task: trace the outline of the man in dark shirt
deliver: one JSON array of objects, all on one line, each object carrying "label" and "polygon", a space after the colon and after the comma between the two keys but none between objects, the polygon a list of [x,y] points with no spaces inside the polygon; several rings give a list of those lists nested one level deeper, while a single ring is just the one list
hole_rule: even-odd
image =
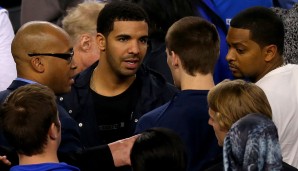
[{"label": "man in dark shirt", "polygon": [[[7,89],[7,90],[0,92],[0,101],[3,102],[9,93],[22,86],[28,84],[40,84],[50,87],[56,94],[61,94],[69,92],[73,83],[73,75],[76,64],[72,62],[73,52],[69,36],[64,30],[53,24],[46,22],[37,21],[27,23],[22,26],[16,35],[12,43],[12,54],[16,63],[18,76]],[[117,166],[129,164],[129,161],[125,160],[129,157],[129,151],[134,141],[134,137],[104,145],[90,149],[85,149],[82,144],[80,135],[77,124],[59,104],[58,107],[59,118],[61,122],[62,137],[60,146],[58,150],[59,160],[78,166],[83,170],[110,170]],[[0,136],[0,155],[8,155],[8,159],[11,160],[12,164],[17,164],[17,157],[10,152],[10,146],[1,133]],[[2,166],[0,161],[1,171],[8,169],[6,166]],[[88,165],[90,161],[93,165]]]},{"label": "man in dark shirt", "polygon": [[91,147],[112,142],[113,141],[131,136],[134,132],[135,126],[140,116],[149,111],[169,101],[177,90],[173,85],[168,84],[164,78],[160,74],[153,71],[142,64],[147,49],[148,29],[148,19],[146,14],[142,8],[135,4],[124,1],[117,1],[106,4],[99,14],[97,22],[97,43],[100,50],[100,57],[99,61],[80,73],[76,78],[71,93],[61,98],[60,102],[70,114],[78,123],[82,137],[83,145],[87,147]]},{"label": "man in dark shirt", "polygon": [[207,95],[209,91],[214,85],[213,73],[215,65],[219,55],[219,38],[218,33],[214,25],[199,17],[184,17],[173,24],[169,29],[166,35],[166,45],[167,61],[173,77],[175,85],[183,91],[177,93],[173,99],[164,105],[149,112],[139,119],[135,132],[140,133],[152,127],[163,127],[168,128],[176,132],[183,141],[186,149],[188,162],[187,171],[195,171],[202,170],[207,167],[208,163],[222,151],[217,144],[217,140],[212,127],[208,123],[209,116],[208,112]]}]

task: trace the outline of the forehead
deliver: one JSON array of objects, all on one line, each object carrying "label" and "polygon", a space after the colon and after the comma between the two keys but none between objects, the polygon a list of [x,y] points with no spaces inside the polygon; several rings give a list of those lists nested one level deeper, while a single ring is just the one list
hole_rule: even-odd
[{"label": "forehead", "polygon": [[63,51],[64,49],[64,52],[72,47],[69,35],[64,32],[58,31],[55,32],[47,37],[47,43],[49,44],[48,48],[50,48],[50,49],[55,51],[56,49],[57,51],[62,49]]},{"label": "forehead", "polygon": [[146,36],[148,36],[148,24],[144,21],[116,21],[115,20],[114,25],[112,32],[109,34],[115,35],[113,36],[122,35],[137,36],[141,37]]},{"label": "forehead", "polygon": [[251,40],[250,37],[250,30],[246,29],[243,29],[230,27],[228,31],[227,37],[226,39],[228,43],[240,43],[247,42]]}]

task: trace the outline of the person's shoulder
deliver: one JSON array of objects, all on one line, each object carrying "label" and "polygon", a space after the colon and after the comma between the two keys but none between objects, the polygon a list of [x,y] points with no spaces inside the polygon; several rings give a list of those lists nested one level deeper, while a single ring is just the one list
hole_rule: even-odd
[{"label": "person's shoulder", "polygon": [[5,90],[0,91],[0,97],[4,96],[11,92],[11,91],[7,89]]},{"label": "person's shoulder", "polygon": [[8,12],[4,7],[3,9],[0,5],[0,14],[5,13],[7,14]]},{"label": "person's shoulder", "polygon": [[[164,112],[168,107],[171,102],[172,101],[170,101],[166,103],[146,113],[139,119],[138,123],[139,127],[144,127],[148,128],[153,126],[157,119],[160,118],[161,114],[162,116]],[[150,126],[144,126],[146,125],[152,125]]]},{"label": "person's shoulder", "polygon": [[153,117],[157,117],[156,116],[161,114],[164,113],[164,112],[168,107],[171,102],[171,101],[168,102],[150,111],[144,115],[143,116],[144,118],[148,117],[147,118]]},{"label": "person's shoulder", "polygon": [[7,90],[0,91],[0,104],[1,104],[5,101],[6,97],[12,92],[10,90],[6,89]]},{"label": "person's shoulder", "polygon": [[290,71],[296,73],[298,72],[298,64],[288,64],[282,67],[280,67],[280,70],[283,71]]}]

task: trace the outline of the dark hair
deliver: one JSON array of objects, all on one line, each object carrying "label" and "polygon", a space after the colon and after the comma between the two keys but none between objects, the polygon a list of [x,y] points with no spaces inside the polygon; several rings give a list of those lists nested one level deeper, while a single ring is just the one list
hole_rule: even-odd
[{"label": "dark hair", "polygon": [[4,135],[8,141],[16,150],[19,154],[23,154],[29,156],[37,154],[42,153],[47,142],[47,135],[50,127],[53,122],[60,128],[59,120],[57,114],[56,98],[52,90],[45,86],[37,84],[29,84],[21,87],[12,92],[7,98],[1,107],[0,123],[3,130]]},{"label": "dark hair", "polygon": [[134,171],[163,171],[167,170],[172,171],[186,171],[186,154],[183,143],[179,136],[174,132],[166,128],[151,128],[142,133],[136,140],[132,148],[130,157],[131,159],[131,164]]},{"label": "dark hair", "polygon": [[244,10],[235,16],[231,21],[230,25],[231,27],[236,28],[246,29],[250,30],[250,39],[256,42],[262,47],[272,44],[276,45],[278,50],[278,54],[282,55],[284,50],[284,26],[282,21],[271,9],[264,7],[254,7]]},{"label": "dark hair", "polygon": [[150,25],[149,30],[150,34],[148,35],[151,37],[162,39],[163,42],[168,29],[174,22],[186,16],[194,16],[195,14],[193,7],[189,1],[187,0],[130,0],[135,3],[136,3],[142,7],[147,13],[149,17],[150,21]]},{"label": "dark hair", "polygon": [[216,63],[219,56],[219,50],[220,46],[218,33],[214,25],[203,19],[199,17],[189,16],[181,19],[176,22],[170,27],[166,36],[166,45],[169,51],[169,52],[173,51],[178,54],[180,58],[182,63],[182,67],[189,73],[187,74],[194,75],[196,71],[204,74],[213,73],[214,68]]},{"label": "dark hair", "polygon": [[147,15],[145,11],[140,7],[136,4],[125,1],[116,1],[106,4],[105,6],[100,12],[98,17],[97,24],[97,32],[102,34],[107,37],[109,33],[113,30],[114,22],[117,21],[144,21],[148,24],[149,24],[149,20]]}]

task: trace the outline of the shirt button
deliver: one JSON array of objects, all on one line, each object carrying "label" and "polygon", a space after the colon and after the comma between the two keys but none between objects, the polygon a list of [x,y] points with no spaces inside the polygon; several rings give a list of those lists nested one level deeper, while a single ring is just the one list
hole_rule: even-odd
[{"label": "shirt button", "polygon": [[69,110],[68,113],[71,114],[72,112],[72,110]]},{"label": "shirt button", "polygon": [[83,126],[83,123],[80,123],[78,124],[80,128],[81,127]]},{"label": "shirt button", "polygon": [[63,97],[60,97],[59,100],[62,101],[63,101]]},{"label": "shirt button", "polygon": [[135,123],[138,122],[138,119],[135,119],[134,121]]}]

